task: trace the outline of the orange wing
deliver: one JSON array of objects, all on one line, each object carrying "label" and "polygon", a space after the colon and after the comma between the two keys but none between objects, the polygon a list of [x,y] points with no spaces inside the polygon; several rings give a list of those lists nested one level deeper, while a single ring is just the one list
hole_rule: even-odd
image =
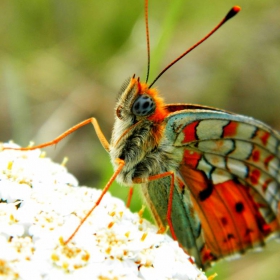
[{"label": "orange wing", "polygon": [[166,137],[173,142],[175,147],[184,149],[183,156],[179,169],[179,176],[182,183],[181,190],[188,189],[194,208],[198,215],[202,228],[201,234],[205,243],[200,252],[202,265],[214,260],[236,254],[243,254],[247,249],[254,248],[264,245],[266,237],[280,237],[280,221],[279,217],[280,201],[280,176],[279,171],[280,161],[279,134],[261,122],[242,116],[230,114],[222,111],[208,110],[204,108],[192,110],[187,110],[171,114],[168,120],[166,130]]}]

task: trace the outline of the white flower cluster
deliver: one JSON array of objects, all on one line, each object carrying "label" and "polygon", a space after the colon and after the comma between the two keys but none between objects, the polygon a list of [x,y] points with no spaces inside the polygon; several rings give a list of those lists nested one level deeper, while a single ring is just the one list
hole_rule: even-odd
[{"label": "white flower cluster", "polygon": [[[64,166],[54,163],[43,155],[40,150],[28,151],[0,150],[0,279],[24,279],[28,280],[47,279],[127,279],[131,280],[138,279],[185,279],[207,279],[205,275],[190,262],[189,258],[169,236],[157,233],[156,227],[142,219],[141,215],[131,213],[125,206],[123,202],[107,193],[99,205],[93,212],[70,242],[66,244],[62,241],[68,238],[101,194],[99,190],[86,187],[78,187],[78,183],[74,176],[68,173]],[[3,147],[19,147],[14,144],[3,144]]]}]

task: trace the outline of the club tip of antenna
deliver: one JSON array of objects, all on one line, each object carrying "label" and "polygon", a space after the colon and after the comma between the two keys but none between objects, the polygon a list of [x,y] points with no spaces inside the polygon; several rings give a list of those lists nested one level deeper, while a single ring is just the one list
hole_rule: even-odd
[{"label": "club tip of antenna", "polygon": [[232,9],[237,13],[241,10],[241,7],[236,5],[236,7],[235,5]]},{"label": "club tip of antenna", "polygon": [[241,9],[241,7],[239,6],[234,6],[228,13],[225,18],[225,20],[228,20],[237,14]]}]

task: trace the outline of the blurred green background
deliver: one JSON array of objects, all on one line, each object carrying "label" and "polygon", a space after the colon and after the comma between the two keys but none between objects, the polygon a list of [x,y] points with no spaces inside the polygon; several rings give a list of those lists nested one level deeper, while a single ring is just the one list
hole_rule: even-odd
[{"label": "blurred green background", "polygon": [[[97,118],[105,134],[109,140],[114,118],[114,104],[117,93],[124,80],[134,74],[145,77],[146,65],[146,49],[143,1],[115,0],[102,1],[76,0],[0,0],[0,119],[0,141],[12,140],[25,147],[32,139],[38,144],[50,140],[75,124],[92,116]],[[150,81],[172,60],[197,41],[215,26],[232,6],[237,4],[242,7],[242,11],[211,38],[168,71],[156,84],[167,102],[197,103],[221,108],[257,118],[280,130],[280,0],[210,0],[150,0],[149,17],[150,24],[152,57]],[[112,173],[112,169],[109,158],[99,142],[92,127],[88,126],[80,130],[54,147],[46,148],[47,154],[57,161],[62,161],[64,156],[68,156],[70,160],[67,165],[68,169],[77,176],[81,184],[103,187]],[[220,263],[211,270],[219,273],[218,279],[237,279],[272,280],[280,279],[280,245],[272,242],[263,254],[252,253],[237,261]],[[116,195],[125,199],[127,195],[127,189],[114,185],[112,190]],[[142,204],[139,193],[134,195],[132,208],[137,211]]]}]

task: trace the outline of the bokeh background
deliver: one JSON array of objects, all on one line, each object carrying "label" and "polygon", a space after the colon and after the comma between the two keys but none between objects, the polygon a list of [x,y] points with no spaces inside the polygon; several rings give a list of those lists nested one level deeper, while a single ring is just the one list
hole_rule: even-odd
[{"label": "bokeh background", "polygon": [[[25,147],[33,139],[37,144],[51,140],[73,125],[92,116],[98,119],[104,133],[109,140],[114,118],[114,102],[120,87],[125,79],[135,73],[144,79],[146,70],[146,49],[143,1],[119,0],[98,1],[94,0],[20,0],[0,0],[0,141],[12,140]],[[258,118],[280,131],[280,0],[195,0],[150,0],[151,64],[150,82],[163,67],[197,41],[218,23],[225,14],[235,4],[242,6],[242,11],[211,38],[168,71],[156,84],[167,102],[195,103],[217,107]],[[68,137],[55,147],[45,149],[50,157],[59,162],[66,156],[69,156],[68,169],[77,176],[81,184],[103,187],[112,173],[112,169],[109,158],[99,142],[92,127],[88,126]],[[234,279],[275,280],[280,279],[280,245],[272,241],[263,253],[250,253],[245,257],[233,262],[222,262],[213,268],[219,275],[218,279]],[[127,195],[127,189],[114,184],[112,191],[116,195],[125,199]],[[132,209],[139,210],[142,203],[137,192],[133,199]]]}]

